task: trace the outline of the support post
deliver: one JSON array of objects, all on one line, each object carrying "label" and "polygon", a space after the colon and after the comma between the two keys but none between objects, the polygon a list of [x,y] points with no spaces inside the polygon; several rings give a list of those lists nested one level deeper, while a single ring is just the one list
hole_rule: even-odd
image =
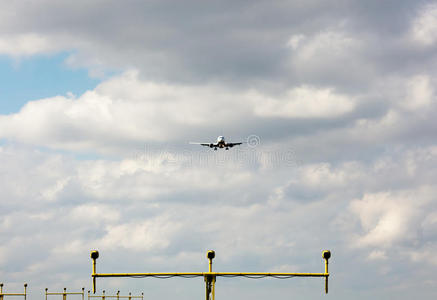
[{"label": "support post", "polygon": [[208,251],[207,252],[207,257],[209,261],[209,272],[210,274],[206,274],[204,277],[205,282],[206,286],[206,300],[215,300],[215,286],[216,276],[211,274],[211,272],[212,274],[212,261],[215,257],[215,251],[211,250],[210,250]]},{"label": "support post", "polygon": [[96,272],[96,261],[99,256],[99,252],[97,250],[93,250],[90,255],[92,259],[92,269],[93,287],[93,294],[97,293],[96,292],[96,276],[95,278]]},{"label": "support post", "polygon": [[328,291],[328,279],[329,275],[328,266],[329,262],[328,261],[331,256],[331,254],[329,250],[326,250],[322,252],[322,256],[325,261],[325,292],[327,295]]}]

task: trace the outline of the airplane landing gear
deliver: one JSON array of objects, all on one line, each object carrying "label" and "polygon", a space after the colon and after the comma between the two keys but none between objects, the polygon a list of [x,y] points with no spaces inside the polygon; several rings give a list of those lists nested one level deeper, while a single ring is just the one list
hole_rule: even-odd
[{"label": "airplane landing gear", "polygon": [[215,152],[217,149],[218,148],[214,148]]}]

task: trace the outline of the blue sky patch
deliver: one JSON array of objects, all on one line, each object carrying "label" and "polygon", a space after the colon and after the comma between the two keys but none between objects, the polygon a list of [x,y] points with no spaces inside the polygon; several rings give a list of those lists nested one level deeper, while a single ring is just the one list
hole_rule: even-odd
[{"label": "blue sky patch", "polygon": [[18,112],[23,105],[30,101],[60,95],[66,95],[69,91],[75,95],[80,95],[87,90],[93,89],[102,79],[90,78],[86,69],[72,69],[65,65],[64,61],[68,55],[67,53],[50,56],[37,56],[16,60],[6,56],[0,56],[0,114],[8,114]]}]

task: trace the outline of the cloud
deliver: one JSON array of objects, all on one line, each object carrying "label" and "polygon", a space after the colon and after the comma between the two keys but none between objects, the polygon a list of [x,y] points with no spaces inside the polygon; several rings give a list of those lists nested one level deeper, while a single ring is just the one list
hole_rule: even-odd
[{"label": "cloud", "polygon": [[379,67],[370,62],[368,56],[372,50],[367,49],[373,42],[369,36],[364,34],[362,35],[352,34],[346,30],[348,24],[340,21],[338,25],[331,29],[325,30],[309,35],[299,34],[291,36],[287,44],[290,50],[287,66],[293,79],[305,83],[309,81],[320,84],[341,86],[350,85],[359,80],[363,85],[367,85],[370,76],[374,76],[375,70]]},{"label": "cloud", "polygon": [[365,195],[361,201],[356,201],[351,203],[351,210],[360,217],[361,224],[366,234],[358,240],[358,245],[363,246],[379,246],[384,248],[392,245],[393,243],[398,242],[402,239],[409,239],[408,232],[411,224],[409,224],[414,217],[415,211],[413,207],[408,203],[416,200],[405,199],[405,196],[396,196],[384,193],[372,195]]},{"label": "cloud", "polygon": [[[260,89],[286,89],[289,85],[319,83],[327,85],[334,83],[346,87],[358,79],[362,87],[379,74],[375,70],[381,70],[392,63],[393,49],[390,44],[409,29],[403,27],[415,6],[408,1],[400,1],[391,9],[382,9],[376,1],[364,6],[356,2],[350,6],[339,4],[327,5],[322,1],[313,1],[305,5],[295,2],[268,4],[258,1],[226,1],[213,5],[196,1],[187,1],[182,5],[176,1],[150,1],[146,3],[135,1],[127,5],[121,5],[116,1],[109,1],[102,6],[100,2],[77,1],[73,3],[60,3],[47,0],[39,5],[16,3],[2,7],[2,39],[6,45],[14,45],[21,37],[34,35],[44,41],[44,47],[32,47],[33,44],[14,51],[15,55],[41,54],[67,50],[72,55],[66,60],[71,67],[84,67],[97,74],[115,70],[138,69],[142,77],[152,81],[202,83],[219,82],[235,88],[244,88],[256,86]],[[294,50],[287,47],[295,37],[299,37]],[[396,64],[397,71],[403,67]]]},{"label": "cloud", "polygon": [[422,76],[418,75],[411,78],[407,85],[407,89],[406,98],[402,105],[406,108],[412,110],[424,108],[428,107],[434,101],[434,91],[429,76]]},{"label": "cloud", "polygon": [[288,91],[283,99],[272,99],[259,97],[254,97],[258,103],[255,106],[255,113],[260,116],[267,117],[310,118],[334,118],[352,111],[355,106],[352,99],[349,99],[345,96],[336,94],[330,89],[319,89],[307,86],[303,86]]},{"label": "cloud", "polygon": [[12,57],[29,56],[42,53],[50,53],[54,52],[60,49],[53,49],[52,44],[46,37],[35,33],[26,33],[24,34],[8,36],[0,36],[0,54],[4,54],[12,56]]},{"label": "cloud", "polygon": [[88,91],[78,97],[71,96],[60,96],[28,102],[18,113],[0,116],[0,137],[28,144],[48,146],[52,148],[73,151],[93,151],[99,153],[107,153],[140,146],[146,142],[152,143],[175,142],[187,144],[179,138],[189,132],[202,134],[202,128],[211,127],[248,128],[248,124],[260,123],[245,133],[248,135],[256,131],[269,118],[281,117],[291,119],[335,119],[352,112],[356,106],[352,97],[336,93],[330,88],[319,88],[308,86],[297,87],[289,90],[282,96],[272,96],[256,90],[238,91],[215,85],[205,86],[185,86],[151,82],[140,80],[136,71],[130,71],[102,83],[93,90]]},{"label": "cloud", "polygon": [[[0,229],[9,249],[16,249],[24,244],[38,251],[31,255],[15,251],[15,259],[6,264],[15,264],[17,280],[25,276],[32,278],[42,271],[60,274],[56,282],[68,282],[74,278],[88,278],[89,260],[89,249],[98,248],[105,257],[104,268],[109,270],[121,268],[111,260],[134,266],[131,270],[167,270],[184,256],[183,271],[196,267],[203,269],[201,249],[214,248],[220,256],[220,268],[232,270],[268,270],[278,268],[285,270],[284,261],[302,271],[313,269],[320,249],[331,248],[338,265],[349,246],[354,245],[366,252],[370,259],[388,266],[392,263],[394,252],[416,264],[423,262],[434,246],[433,183],[435,168],[435,149],[431,148],[407,152],[391,153],[370,163],[352,161],[337,165],[326,163],[301,165],[294,168],[254,169],[225,162],[213,169],[176,159],[168,164],[161,162],[162,157],[149,154],[148,159],[157,161],[146,164],[143,160],[128,159],[122,160],[78,161],[71,157],[53,159],[51,153],[35,153],[4,146],[1,154],[12,165],[22,162],[21,171],[9,175],[8,180],[2,180],[4,188],[30,173],[35,178],[50,178],[49,182],[35,181],[19,199],[12,194],[4,195],[14,200],[13,212],[2,218]],[[62,178],[70,178],[48,203],[29,207],[26,200],[37,191],[56,184]],[[340,230],[338,220],[344,212],[349,214],[347,221]],[[65,260],[66,253],[76,265],[71,267]],[[308,200],[304,195],[315,191],[318,195]],[[10,255],[10,251],[2,248],[3,257]],[[128,288],[130,282],[121,282],[120,286]],[[36,261],[45,262],[41,265],[31,265]],[[428,182],[430,186],[423,188],[419,186]],[[239,253],[249,253],[243,259]],[[40,284],[34,278],[33,285]]]},{"label": "cloud", "polygon": [[373,249],[369,255],[369,259],[381,259],[399,254],[410,257],[411,260],[416,261],[423,259],[426,255],[430,246],[435,244],[435,240],[430,244],[429,238],[424,236],[423,232],[429,232],[433,225],[422,221],[432,218],[432,211],[435,204],[433,198],[434,190],[429,185],[411,190],[365,194],[362,199],[353,200],[350,204],[350,211],[359,218],[362,231],[357,237],[355,241],[355,246]]},{"label": "cloud", "polygon": [[411,30],[413,39],[420,44],[424,46],[430,46],[434,44],[437,40],[437,5],[434,3],[429,3],[422,6],[418,13],[416,17],[413,21]]},{"label": "cloud", "polygon": [[107,227],[107,233],[98,244],[101,244],[101,247],[110,248],[121,247],[136,251],[148,251],[159,250],[167,248],[170,244],[174,234],[176,233],[181,225],[178,223],[173,222],[164,216],[159,216],[159,217],[138,223],[138,222],[112,226]]}]

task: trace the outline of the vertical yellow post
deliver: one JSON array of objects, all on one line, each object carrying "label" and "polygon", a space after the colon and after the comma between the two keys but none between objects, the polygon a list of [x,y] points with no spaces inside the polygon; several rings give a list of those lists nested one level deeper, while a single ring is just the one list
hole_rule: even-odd
[{"label": "vertical yellow post", "polygon": [[331,252],[328,250],[326,250],[322,252],[322,256],[325,261],[325,292],[327,295],[328,291],[328,279],[329,275],[328,266],[328,261],[331,256]]},{"label": "vertical yellow post", "polygon": [[119,297],[120,291],[117,291],[116,297],[117,295],[117,300],[119,300]]},{"label": "vertical yellow post", "polygon": [[84,300],[85,289],[83,286],[82,291],[82,300]]},{"label": "vertical yellow post", "polygon": [[3,283],[0,283],[0,300],[3,300],[4,299],[3,292]]},{"label": "vertical yellow post", "polygon": [[[205,275],[206,291],[206,300],[214,300],[215,298],[215,279],[216,279],[214,275]],[[212,273],[212,260],[214,259],[215,255],[215,251],[211,250],[210,250],[208,251],[207,252],[207,257],[209,261],[209,273]]]},{"label": "vertical yellow post", "polygon": [[45,300],[47,300],[48,294],[47,296],[48,291],[48,288],[45,288]]},{"label": "vertical yellow post", "polygon": [[142,292],[141,297],[142,300],[144,300],[144,292]]},{"label": "vertical yellow post", "polygon": [[93,287],[93,294],[95,294],[96,290],[96,277],[94,276],[96,273],[96,260],[99,256],[99,252],[97,250],[93,250],[90,255],[93,262],[92,263],[92,269]]},{"label": "vertical yellow post", "polygon": [[63,296],[63,300],[66,300],[67,296],[66,292],[66,288],[64,288]]},{"label": "vertical yellow post", "polygon": [[210,292],[211,292],[209,279],[208,276],[205,276],[206,292],[206,298],[204,299],[209,300],[210,300]]},{"label": "vertical yellow post", "polygon": [[24,300],[26,300],[27,296],[27,283],[25,283],[24,286]]},{"label": "vertical yellow post", "polygon": [[129,300],[133,299],[131,297],[131,292],[129,292]]},{"label": "vertical yellow post", "polygon": [[[327,295],[328,291],[328,277],[325,277],[325,292]],[[328,273],[328,260],[325,260],[325,273]]]},{"label": "vertical yellow post", "polygon": [[212,300],[215,300],[215,284],[216,278],[214,275],[212,278]]},{"label": "vertical yellow post", "polygon": [[89,289],[87,293],[88,295],[88,300],[90,299],[90,291]]}]

